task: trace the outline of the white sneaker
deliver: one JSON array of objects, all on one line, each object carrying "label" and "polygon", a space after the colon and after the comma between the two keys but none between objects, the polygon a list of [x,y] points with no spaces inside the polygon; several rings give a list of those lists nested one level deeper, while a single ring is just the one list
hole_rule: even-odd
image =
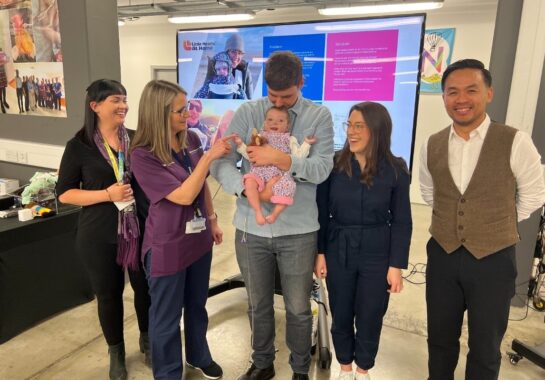
[{"label": "white sneaker", "polygon": [[352,371],[343,371],[342,369],[339,373],[338,380],[352,380],[354,379],[354,375]]},{"label": "white sneaker", "polygon": [[355,374],[355,380],[371,380],[369,373],[364,374],[356,371]]}]

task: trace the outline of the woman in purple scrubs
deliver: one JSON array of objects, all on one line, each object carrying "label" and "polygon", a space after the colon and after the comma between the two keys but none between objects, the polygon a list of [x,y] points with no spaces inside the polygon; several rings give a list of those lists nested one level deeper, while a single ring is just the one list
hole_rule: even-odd
[{"label": "woman in purple scrubs", "polygon": [[222,377],[222,368],[212,359],[206,338],[208,316],[205,307],[207,298],[213,243],[220,244],[222,240],[222,232],[218,225],[206,179],[210,164],[216,159],[230,152],[229,137],[217,141],[204,156],[198,136],[187,128],[187,92],[176,84],[161,80],[153,80],[145,86],[140,101],[137,131],[133,140],[131,157],[134,175],[150,202],[149,210],[142,249],[143,259],[150,289],[151,300],[149,330],[152,355],[153,374],[155,379],[181,379],[183,370],[181,346],[180,323],[183,312],[185,341],[185,360],[187,365],[200,370],[207,378],[216,379]]}]

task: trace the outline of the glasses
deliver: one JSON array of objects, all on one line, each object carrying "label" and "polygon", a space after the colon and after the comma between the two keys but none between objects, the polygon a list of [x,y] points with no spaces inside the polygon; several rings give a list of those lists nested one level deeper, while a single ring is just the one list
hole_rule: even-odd
[{"label": "glasses", "polygon": [[348,129],[352,129],[356,131],[356,132],[360,132],[368,128],[366,124],[362,122],[359,122],[352,124],[348,122],[343,122],[342,124],[343,130],[348,131]]},{"label": "glasses", "polygon": [[187,105],[187,111],[194,110],[199,113],[203,112],[202,111],[202,105],[199,103],[195,102],[192,100],[193,101],[189,101]]},{"label": "glasses", "polygon": [[170,112],[178,114],[183,117],[184,115],[188,115],[189,113],[189,106],[187,105],[176,111],[172,111]]}]

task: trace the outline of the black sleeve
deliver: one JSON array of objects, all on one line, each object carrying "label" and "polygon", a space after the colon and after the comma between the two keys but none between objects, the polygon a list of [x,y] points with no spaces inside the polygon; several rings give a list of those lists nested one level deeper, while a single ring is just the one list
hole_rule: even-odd
[{"label": "black sleeve", "polygon": [[319,223],[320,227],[318,233],[318,253],[326,254],[327,243],[328,235],[328,228],[330,219],[329,204],[329,192],[332,173],[330,176],[322,183],[318,185],[317,190],[317,196],[318,218]]},{"label": "black sleeve", "polygon": [[145,233],[145,229],[146,221],[148,215],[149,205],[149,201],[145,194],[138,183],[134,175],[133,175],[131,179],[131,186],[135,200],[136,206],[137,216],[139,224],[139,228],[140,232],[139,239],[140,246],[142,245]]},{"label": "black sleeve", "polygon": [[409,195],[410,177],[405,164],[402,169],[398,169],[397,181],[392,193],[390,203],[390,210],[392,215],[391,226],[390,257],[390,266],[395,268],[406,269],[408,265],[408,261],[410,245],[412,233],[412,222],[411,207]]},{"label": "black sleeve", "polygon": [[80,189],[80,185],[82,180],[82,163],[79,151],[81,149],[82,145],[72,138],[67,144],[62,157],[60,166],[58,180],[56,186],[57,197],[61,195],[68,190],[73,189]]}]

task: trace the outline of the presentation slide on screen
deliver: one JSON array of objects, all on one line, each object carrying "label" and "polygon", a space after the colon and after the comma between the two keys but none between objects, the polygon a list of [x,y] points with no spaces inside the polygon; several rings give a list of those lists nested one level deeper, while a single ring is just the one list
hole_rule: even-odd
[{"label": "presentation slide on screen", "polygon": [[222,136],[236,110],[242,103],[268,95],[264,76],[264,69],[267,58],[275,51],[291,51],[301,59],[303,64],[304,85],[301,91],[304,97],[329,108],[333,117],[335,132],[335,150],[343,146],[346,136],[341,124],[347,120],[350,107],[358,102],[375,101],[386,106],[393,119],[392,151],[410,163],[415,124],[421,50],[425,19],[423,15],[321,22],[178,31],[178,74],[179,84],[188,91],[190,100],[194,98],[192,119],[188,124],[199,130],[203,145],[208,146],[217,138]]}]

